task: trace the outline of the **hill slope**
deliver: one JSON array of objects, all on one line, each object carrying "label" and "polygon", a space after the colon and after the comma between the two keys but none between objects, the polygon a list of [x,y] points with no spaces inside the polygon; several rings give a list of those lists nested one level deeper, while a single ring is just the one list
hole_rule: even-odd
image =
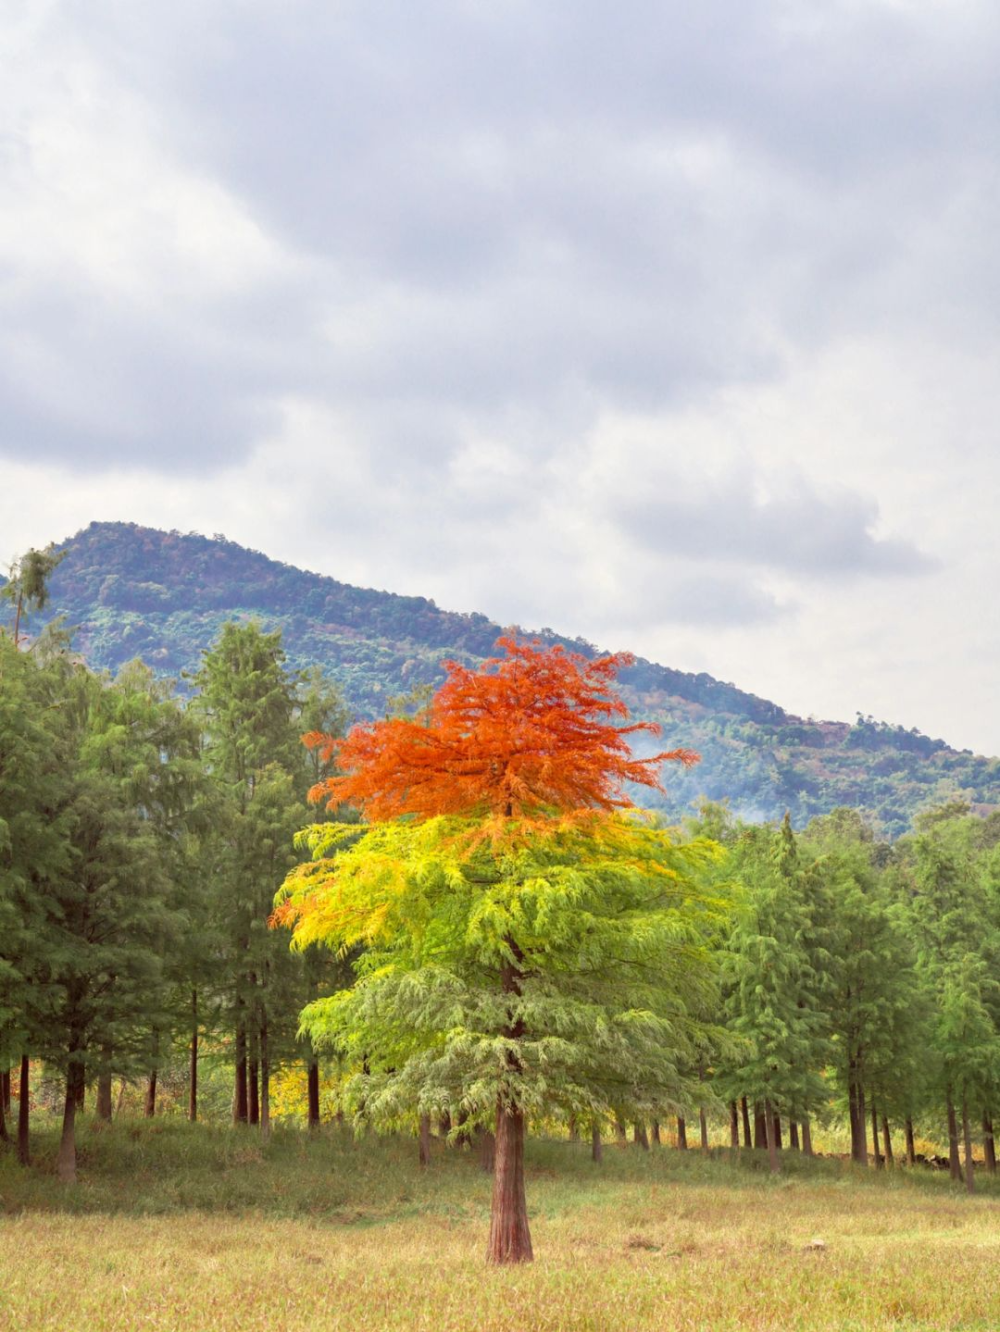
[{"label": "hill slope", "polygon": [[[50,605],[44,619],[63,614],[75,629],[74,644],[93,667],[111,670],[139,655],[164,675],[193,671],[227,619],[255,616],[268,628],[281,627],[291,663],[304,668],[318,663],[339,684],[358,717],[382,716],[385,697],[441,678],[440,660],[450,656],[470,663],[489,655],[502,627],[482,615],[446,613],[426,599],[357,588],[285,565],[223,539],[159,531],[122,523],[96,523],[63,544],[68,553],[52,580]],[[921,807],[958,797],[975,804],[1000,805],[1000,761],[953,750],[942,741],[866,719],[854,724],[806,721],[732,685],[639,660],[622,677],[623,692],[636,717],[662,722],[668,744],[692,746],[702,754],[702,763],[689,773],[668,772],[667,812],[682,815],[699,795],[730,799],[734,809],[750,818],[775,819],[789,809],[797,825],[842,803],[868,810],[885,835],[902,833]],[[543,635],[590,654],[591,644]]]}]

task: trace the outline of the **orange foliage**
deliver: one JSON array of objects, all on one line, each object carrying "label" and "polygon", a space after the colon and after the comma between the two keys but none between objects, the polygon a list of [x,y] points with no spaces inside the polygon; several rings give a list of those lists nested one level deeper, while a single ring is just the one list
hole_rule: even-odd
[{"label": "orange foliage", "polygon": [[330,808],[349,802],[374,821],[410,814],[421,818],[474,812],[501,817],[527,817],[550,810],[610,809],[630,804],[622,789],[627,781],[662,790],[657,769],[668,759],[691,766],[700,756],[682,748],[640,759],[631,756],[628,737],[639,732],[660,733],[655,723],[614,724],[627,718],[627,708],[612,688],[617,671],[633,660],[625,653],[590,660],[557,646],[548,648],[505,637],[498,641],[506,656],[490,659],[477,671],[446,661],[447,679],[421,718],[388,720],[354,727],[343,741],[314,732],[302,738],[310,748],[320,748],[325,761],[335,757],[343,774],[321,782],[309,793],[312,801],[326,800]]}]

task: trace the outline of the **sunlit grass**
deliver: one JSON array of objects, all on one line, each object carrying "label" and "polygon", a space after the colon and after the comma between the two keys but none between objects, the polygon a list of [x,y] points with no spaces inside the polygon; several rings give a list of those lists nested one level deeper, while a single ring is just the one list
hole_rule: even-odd
[{"label": "sunlit grass", "polygon": [[0,1154],[0,1317],[32,1332],[144,1328],[165,1332],[247,1332],[258,1329],[511,1329],[858,1329],[994,1329],[1000,1325],[1000,1191],[983,1177],[980,1195],[970,1200],[942,1174],[929,1171],[858,1172],[838,1162],[807,1163],[790,1157],[785,1175],[773,1180],[750,1152],[735,1166],[724,1151],[706,1161],[696,1152],[605,1148],[604,1165],[593,1167],[584,1144],[530,1142],[527,1187],[537,1261],[530,1267],[497,1271],[483,1266],[490,1187],[472,1154],[438,1145],[432,1167],[420,1172],[413,1141],[363,1139],[330,1128],[317,1137],[282,1130],[263,1149],[253,1131],[121,1120],[108,1130],[82,1129],[79,1186],[64,1190],[52,1176],[55,1134],[40,1135],[34,1168],[22,1172],[7,1152]]}]

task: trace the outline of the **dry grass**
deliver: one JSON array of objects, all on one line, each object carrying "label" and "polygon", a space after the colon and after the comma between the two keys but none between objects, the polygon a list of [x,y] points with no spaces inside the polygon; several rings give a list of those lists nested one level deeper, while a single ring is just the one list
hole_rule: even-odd
[{"label": "dry grass", "polygon": [[469,1156],[440,1148],[430,1171],[418,1171],[413,1143],[281,1132],[263,1152],[249,1134],[208,1128],[123,1123],[104,1133],[84,1133],[81,1184],[63,1191],[51,1176],[52,1138],[43,1141],[37,1168],[24,1173],[7,1157],[0,1162],[0,1316],[28,1332],[151,1329],[155,1332],[306,1332],[334,1329],[481,1329],[485,1332],[724,1329],[996,1329],[1000,1324],[1000,1192],[967,1199],[938,1174],[858,1174],[836,1162],[793,1166],[780,1180],[726,1158],[606,1148],[604,1166],[593,1168],[583,1146],[532,1142],[529,1153],[529,1202],[537,1261],[529,1267],[496,1271],[482,1264],[490,1185]]}]

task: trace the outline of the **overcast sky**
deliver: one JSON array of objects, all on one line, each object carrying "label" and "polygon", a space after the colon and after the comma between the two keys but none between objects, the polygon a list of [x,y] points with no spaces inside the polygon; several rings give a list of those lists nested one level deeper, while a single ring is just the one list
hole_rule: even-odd
[{"label": "overcast sky", "polygon": [[1000,570],[1000,7],[988,0],[394,0],[5,0],[0,38],[0,560],[108,518],[224,535],[276,557],[353,583],[431,596],[442,606],[575,635],[739,684],[804,715],[852,720],[857,710],[1000,755],[998,574]]}]

